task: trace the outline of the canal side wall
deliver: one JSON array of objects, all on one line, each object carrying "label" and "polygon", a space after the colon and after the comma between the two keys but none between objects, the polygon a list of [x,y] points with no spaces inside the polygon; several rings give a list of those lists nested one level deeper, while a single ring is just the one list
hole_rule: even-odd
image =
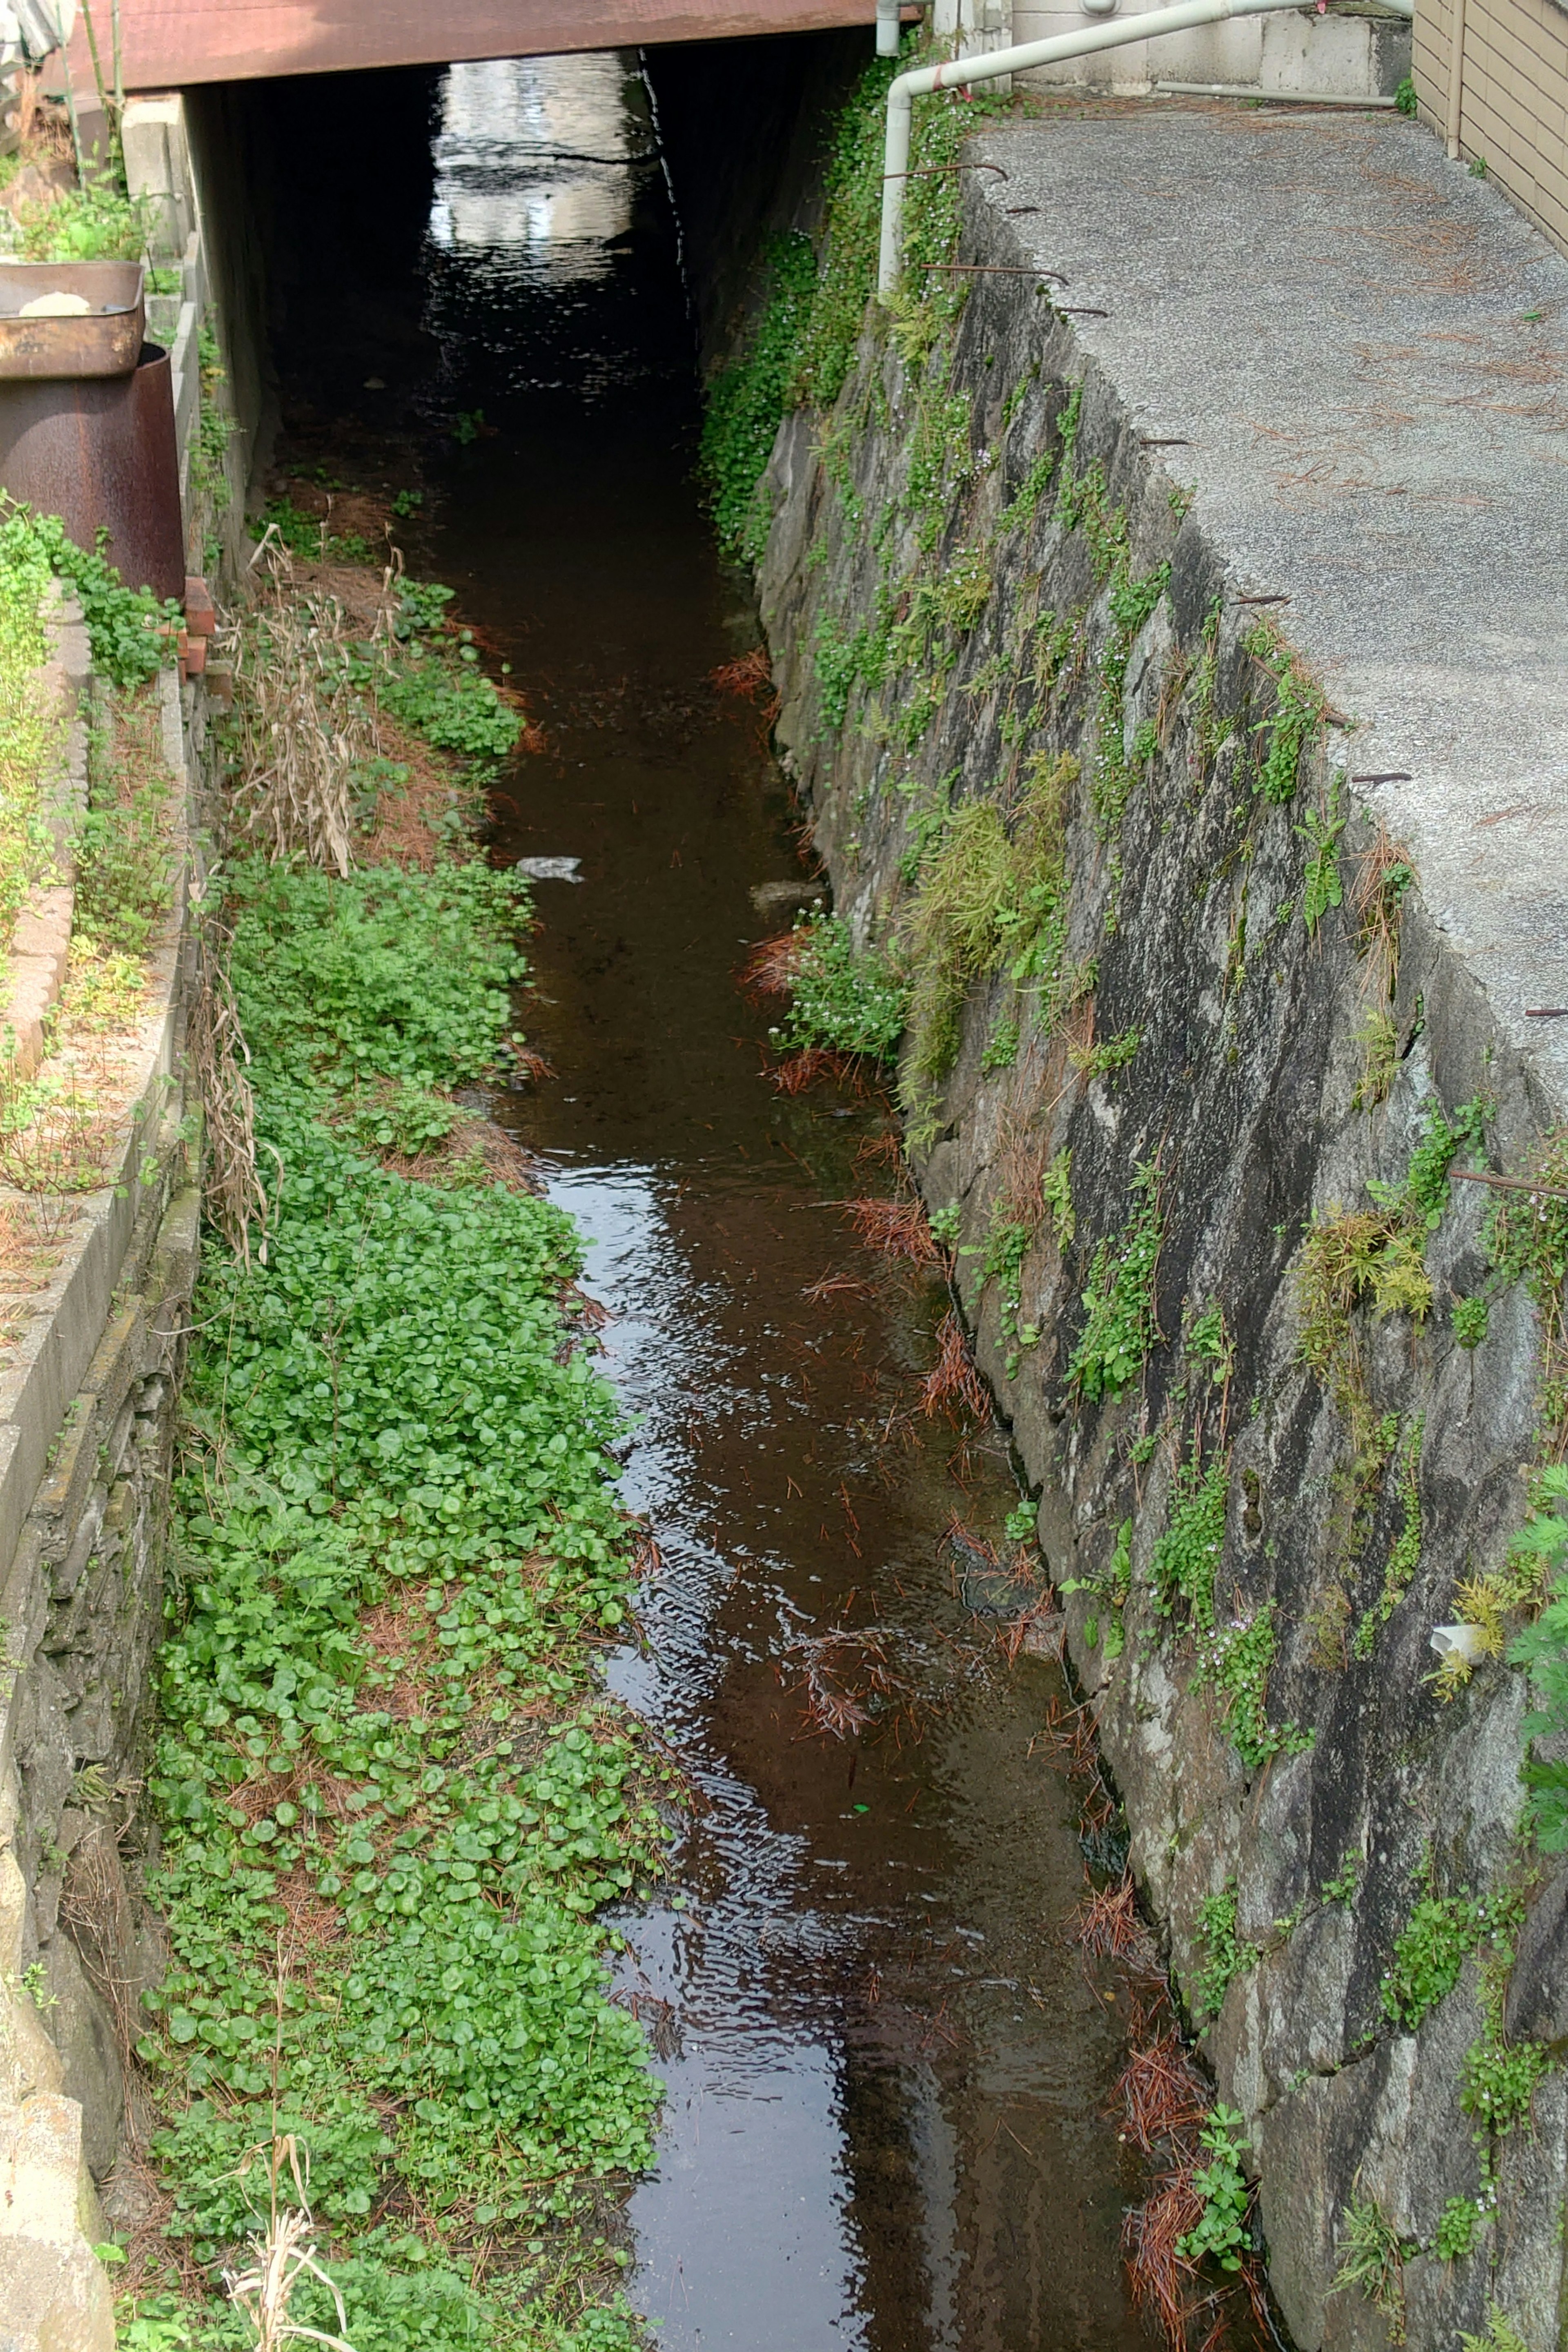
[{"label": "canal side wall", "polygon": [[[180,857],[173,912],[153,961],[137,1042],[132,1099],[115,1136],[104,1182],[83,1193],[19,1195],[0,1185],[8,1244],[0,1386],[0,2306],[7,2351],[110,2352],[114,2333],[109,2275],[92,2248],[142,2215],[132,2162],[146,2120],[137,2115],[132,2062],[141,1992],[163,1973],[157,1922],[136,1891],[149,1664],[160,1624],[175,1410],[198,1253],[199,1198],[184,1083],[186,868],[194,767],[191,719],[196,690],[163,673],[163,743],[174,784]],[[85,631],[61,625],[56,677],[73,711],[88,684]]]},{"label": "canal side wall", "polygon": [[[1413,660],[1368,710],[1358,682],[1299,642],[1306,541],[1281,536],[1267,576],[1237,544],[1223,436],[1094,347],[1094,330],[1050,308],[1021,205],[1018,131],[1006,185],[970,191],[963,257],[994,269],[927,354],[914,328],[868,327],[836,409],[785,417],[766,481],[773,513],[759,588],[782,702],[777,731],[856,945],[910,955],[923,862],[976,803],[991,803],[1015,833],[1055,778],[1064,931],[1022,983],[994,946],[962,990],[947,1072],[930,1087],[902,1060],[915,1176],[931,1211],[957,1211],[956,1280],[984,1369],[1039,1505],[1040,1538],[1125,1810],[1132,1865],[1225,2101],[1243,2114],[1275,2296],[1302,2352],[1399,2341],[1447,2348],[1500,2306],[1533,2352],[1560,2343],[1568,2158],[1568,1965],[1563,1865],[1520,1844],[1522,1675],[1493,1656],[1447,1701],[1433,1686],[1432,1629],[1458,1618],[1457,1584],[1503,1564],[1527,1508],[1528,1472],[1557,1448],[1542,1398],[1542,1320],[1526,1284],[1492,1275],[1487,1187],[1456,1181],[1413,1245],[1430,1296],[1351,1280],[1342,1318],[1310,1323],[1314,1232],[1380,1250],[1408,1236],[1411,1169],[1435,1114],[1485,1137],[1455,1165],[1525,1171],[1563,1123],[1564,1084],[1519,1004],[1556,1003],[1542,866],[1468,834],[1462,757],[1455,801],[1347,781],[1367,770],[1416,771],[1447,724],[1445,678]],[[1426,1890],[1447,1899],[1514,1892],[1524,1916],[1510,1972],[1472,1953],[1412,2032],[1389,2014],[1384,1978]],[[1190,1507],[1200,1473],[1215,1472],[1215,1635],[1183,1633],[1163,1537],[1206,1532]],[[1530,802],[1568,731],[1521,692],[1489,708],[1516,803]],[[1468,2067],[1529,2042],[1539,2075],[1527,2119],[1491,2134],[1459,2103]],[[1122,1386],[1083,1370],[1087,1294],[1121,1302],[1134,1370]],[[1359,2215],[1394,2247],[1380,2296],[1337,2285]],[[1522,961],[1483,954],[1447,854],[1488,894],[1499,953],[1523,940]],[[1517,273],[1540,258],[1490,197],[1478,218]],[[1125,291],[1110,265],[1061,299],[1111,308]],[[1460,1345],[1452,1309],[1491,1286],[1482,1341]],[[1443,2259],[1439,2223],[1473,2205],[1472,2251]],[[1194,504],[1187,448],[1221,449]],[[1479,609],[1497,579],[1441,583]],[[1162,154],[1162,197],[1182,194],[1179,162]],[[1259,781],[1291,766],[1295,790],[1278,801]],[[1140,1292],[1138,1236],[1158,1250]]]}]

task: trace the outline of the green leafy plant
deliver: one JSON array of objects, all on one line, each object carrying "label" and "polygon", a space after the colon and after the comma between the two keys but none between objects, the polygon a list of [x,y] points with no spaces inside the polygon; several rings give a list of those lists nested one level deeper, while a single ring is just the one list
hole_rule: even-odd
[{"label": "green leafy plant", "polygon": [[[1563,1507],[1568,1499],[1568,1471],[1552,1465],[1536,1478],[1529,1520],[1514,1544],[1514,1576],[1496,1596],[1501,1608],[1520,1605],[1521,1586],[1545,1587],[1546,1599],[1536,1618],[1515,1634],[1507,1651],[1510,1663],[1526,1670],[1535,1705],[1521,1726],[1527,1747],[1520,1775],[1529,1793],[1527,1822],[1543,1853],[1568,1852],[1568,1765],[1556,1757],[1542,1759],[1530,1752],[1536,1740],[1560,1741],[1568,1726],[1568,1518]],[[1473,1602],[1482,1598],[1479,1587],[1468,1595]]]},{"label": "green leafy plant", "polygon": [[809,238],[792,232],[773,238],[763,251],[762,267],[765,289],[762,305],[736,358],[710,383],[700,450],[700,468],[721,542],[754,562],[759,561],[769,519],[757,494],[785,407],[802,336],[809,319],[817,282],[816,257]]},{"label": "green leafy plant", "polygon": [[1237,1931],[1238,1897],[1236,1882],[1231,1880],[1218,1892],[1205,1899],[1199,1907],[1197,1933],[1200,1959],[1193,1979],[1194,2012],[1200,2018],[1218,2016],[1232,1980],[1256,1963],[1255,1949],[1240,1941]]},{"label": "green leafy plant", "polygon": [[1016,986],[1038,1001],[1048,1020],[1059,1010],[1067,890],[1065,844],[1066,797],[1078,773],[1071,758],[1042,758],[1030,764],[1010,827],[991,800],[973,800],[952,811],[920,866],[914,894],[900,924],[900,951],[910,975],[909,1000],[910,1052],[903,1089],[905,1107],[918,1129],[958,1054],[965,1000],[973,982],[1006,967]]},{"label": "green leafy plant", "polygon": [[1468,1297],[1456,1299],[1451,1310],[1450,1322],[1456,1344],[1464,1349],[1472,1350],[1484,1344],[1488,1336],[1489,1318],[1489,1303],[1484,1297]]},{"label": "green leafy plant", "polygon": [[1249,2146],[1241,2113],[1220,2103],[1215,2106],[1199,2136],[1201,2147],[1209,2152],[1210,2162],[1193,2170],[1191,2189],[1204,2202],[1199,2222],[1177,2240],[1177,2251],[1191,2262],[1213,2259],[1223,2271],[1238,2272],[1250,2242],[1249,2211],[1251,2193],[1240,2158]]},{"label": "green leafy plant", "polygon": [[1140,1373],[1155,1337],[1154,1283],[1163,1229],[1159,1200],[1159,1166],[1152,1160],[1136,1170],[1131,1184],[1136,1204],[1121,1234],[1097,1244],[1082,1300],[1086,1317],[1066,1375],[1084,1402],[1119,1396]]},{"label": "green leafy plant", "polygon": [[1310,845],[1303,875],[1302,918],[1309,934],[1314,933],[1327,910],[1342,903],[1343,893],[1338,861],[1338,845],[1347,821],[1342,802],[1342,782],[1337,777],[1330,787],[1325,813],[1307,812],[1302,822],[1292,829]]},{"label": "green leafy plant", "polygon": [[89,794],[74,845],[77,929],[101,949],[122,955],[145,956],[171,904],[174,866],[171,836],[174,790],[162,743],[161,710],[157,696],[144,687],[135,695],[111,693],[89,739]]},{"label": "green leafy plant", "polygon": [[1459,2105],[1485,2132],[1500,2137],[1529,2121],[1536,2088],[1552,2067],[1552,2054],[1542,2043],[1529,2039],[1509,2043],[1497,2031],[1484,2035],[1465,2053]]},{"label": "green leafy plant", "polygon": [[1408,73],[1401,79],[1394,95],[1396,110],[1406,117],[1415,118],[1418,111],[1417,93],[1414,79]]},{"label": "green leafy plant", "polygon": [[818,1048],[880,1061],[891,1060],[905,1025],[907,991],[888,959],[878,951],[856,952],[848,923],[837,916],[816,910],[801,917],[795,932],[795,950],[790,971],[791,1006],[784,1021],[769,1033],[773,1044],[785,1049]]},{"label": "green leafy plant", "polygon": [[[230,873],[235,997],[251,1048],[258,1139],[274,1175],[264,1251],[245,1263],[213,1244],[203,1272],[172,1538],[180,1570],[157,1665],[159,1716],[147,1780],[163,1842],[151,1891],[169,1926],[170,1968],[147,2009],[138,2051],[171,2124],[157,2150],[174,2189],[174,2229],[198,2263],[216,2264],[277,2195],[309,2197],[331,2282],[302,2288],[292,2319],[340,2333],[331,2290],[342,2293],[357,2350],[446,2352],[481,2340],[633,2351],[625,2304],[594,2299],[606,2263],[594,2184],[646,2164],[658,2090],[637,2020],[609,2000],[601,1907],[646,1887],[666,1847],[660,1773],[593,1677],[595,1646],[626,1622],[632,1547],[607,1449],[619,1426],[574,1305],[581,1247],[568,1218],[544,1200],[494,1185],[437,1190],[385,1171],[358,1143],[416,1142],[449,1117],[448,1091],[501,1059],[525,897],[479,863],[331,877],[250,860]],[[126,2335],[143,2352],[204,2351],[226,2320],[142,2297]],[[480,2293],[441,2240],[447,2227],[514,2250]],[[304,1965],[279,1964],[287,1902],[310,1910]],[[275,2158],[280,2132],[300,2168],[296,2193]]]},{"label": "green leafy plant", "polygon": [[1419,1470],[1425,1433],[1425,1415],[1413,1415],[1396,1447],[1392,1449],[1402,1515],[1401,1530],[1390,1548],[1381,1594],[1358,1624],[1351,1644],[1353,1654],[1362,1660],[1371,1655],[1378,1630],[1387,1622],[1415,1580],[1421,1560],[1421,1519]]},{"label": "green leafy plant", "polygon": [[1505,1898],[1475,1898],[1467,1892],[1444,1897],[1435,1892],[1428,1865],[1426,1894],[1415,1903],[1407,1924],[1396,1939],[1392,1965],[1383,1979],[1381,1998],[1384,2015],[1406,2032],[1414,2032],[1440,2000],[1455,1988],[1467,1958],[1500,1938],[1510,1946],[1520,1916],[1518,1903]]},{"label": "green leafy plant", "polygon": [[1347,1404],[1359,1377],[1351,1354],[1352,1318],[1358,1307],[1370,1304],[1374,1320],[1402,1311],[1421,1321],[1432,1305],[1432,1285],[1425,1265],[1426,1237],[1439,1225],[1451,1196],[1449,1171],[1458,1151],[1479,1144],[1488,1106],[1479,1096],[1458,1109],[1451,1121],[1436,1097],[1424,1108],[1422,1135],[1402,1183],[1368,1182],[1374,1209],[1315,1218],[1303,1243],[1296,1292],[1302,1318],[1301,1357],[1310,1369],[1332,1383],[1342,1402]]},{"label": "green leafy plant", "polygon": [[[1287,803],[1297,791],[1302,757],[1321,734],[1329,708],[1326,693],[1271,624],[1262,623],[1243,638],[1244,651],[1273,678],[1276,691],[1273,712],[1262,730],[1265,740],[1257,772],[1257,789],[1268,803]],[[1324,845],[1317,844],[1320,856]]]},{"label": "green leafy plant", "polygon": [[1494,2302],[1489,2305],[1487,2327],[1483,2333],[1479,2335],[1460,2331],[1461,2352],[1531,2352],[1526,2338],[1500,2305]]},{"label": "green leafy plant", "polygon": [[48,654],[40,609],[52,577],[49,562],[25,514],[0,510],[0,951],[9,947],[16,920],[30,891],[50,865],[53,844],[45,812],[46,792],[58,772],[67,748],[64,718],[34,672]]},{"label": "green leafy plant", "polygon": [[1121,1523],[1108,1565],[1102,1575],[1064,1579],[1058,1589],[1064,1596],[1078,1591],[1090,1591],[1105,1601],[1109,1611],[1103,1622],[1097,1617],[1088,1621],[1085,1633],[1090,1647],[1100,1646],[1108,1665],[1121,1656],[1125,1645],[1124,1609],[1131,1590],[1131,1546],[1133,1523],[1130,1517]]},{"label": "green leafy plant", "polygon": [[1186,1623],[1202,1632],[1211,1632],[1215,1622],[1215,1581],[1223,1550],[1229,1496],[1229,1457],[1217,1455],[1204,1471],[1195,1449],[1191,1459],[1181,1465],[1174,1483],[1169,1523],[1151,1553],[1150,1570],[1157,1609],[1166,1616],[1180,1615]]},{"label": "green leafy plant", "polygon": [[1465,2259],[1472,2250],[1485,2221],[1481,2210],[1474,2200],[1464,2196],[1455,2196],[1447,2200],[1439,2217],[1434,2235],[1433,2251],[1444,2263]]},{"label": "green leafy plant", "polygon": [[997,1022],[982,1053],[981,1069],[987,1073],[1012,1066],[1016,1059],[1020,1040],[1020,1027],[1016,1017],[1005,1017]]},{"label": "green leafy plant", "polygon": [[1090,1078],[1113,1074],[1127,1067],[1136,1055],[1142,1042],[1142,1033],[1135,1027],[1131,1027],[1086,1049],[1069,1048],[1069,1057],[1075,1067]]},{"label": "green leafy plant", "polygon": [[1340,1871],[1334,1877],[1322,1883],[1321,1889],[1321,1899],[1326,1903],[1336,1903],[1348,1909],[1353,1904],[1360,1882],[1363,1859],[1354,1848],[1347,1848],[1342,1858]]},{"label": "green leafy plant", "polygon": [[31,570],[40,562],[59,577],[83,608],[96,673],[121,689],[132,688],[172,662],[182,614],[173,600],[160,604],[148,588],[129,588],[100,552],[83,551],[68,539],[59,517],[39,515],[0,494],[0,573],[18,563]]},{"label": "green leafy plant", "polygon": [[50,200],[22,205],[18,243],[23,259],[34,261],[81,262],[141,259],[148,243],[148,206],[128,197],[114,173],[89,174],[82,187],[63,191]]},{"label": "green leafy plant", "polygon": [[494,682],[479,667],[472,646],[459,644],[451,654],[431,651],[415,641],[404,661],[374,676],[374,693],[382,708],[432,744],[489,768],[505,759],[516,744],[523,722]]}]

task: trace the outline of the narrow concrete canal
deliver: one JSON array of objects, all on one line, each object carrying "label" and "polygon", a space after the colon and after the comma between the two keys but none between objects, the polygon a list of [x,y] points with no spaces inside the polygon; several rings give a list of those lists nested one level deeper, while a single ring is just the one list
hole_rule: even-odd
[{"label": "narrow concrete canal", "polygon": [[1029,1596],[985,1564],[1018,1500],[1002,1435],[921,1410],[948,1295],[941,1270],[879,1258],[859,1244],[838,1202],[892,1191],[897,1163],[886,1109],[829,1090],[786,1097],[764,1071],[767,1021],[736,984],[753,945],[788,925],[804,875],[797,818],[755,702],[720,691],[711,675],[759,643],[744,580],[720,564],[692,479],[700,394],[679,226],[659,165],[654,108],[630,58],[593,57],[453,68],[441,86],[422,320],[440,353],[426,411],[474,421],[431,480],[415,568],[452,583],[488,646],[511,663],[546,740],[502,782],[495,856],[579,858],[579,879],[542,883],[524,1025],[557,1075],[504,1111],[590,1239],[588,1285],[609,1310],[605,1361],[634,1421],[625,1480],[663,1556],[642,1608],[647,1643],[614,1659],[613,1680],[671,1744],[695,1797],[668,1903],[628,1917],[626,1991],[653,2025],[668,2093],[658,2172],[633,2198],[634,2294],[667,2351],[804,2352],[834,2344],[883,2352],[1097,2352],[1147,2340],[1128,2298],[1119,2233],[1141,2182],[1104,2111],[1126,2052],[1127,1993],[1086,1961],[1069,1921],[1087,1888],[1081,1797],[1046,1727],[1071,1700],[1053,1662],[1007,1651],[1004,1630]]}]

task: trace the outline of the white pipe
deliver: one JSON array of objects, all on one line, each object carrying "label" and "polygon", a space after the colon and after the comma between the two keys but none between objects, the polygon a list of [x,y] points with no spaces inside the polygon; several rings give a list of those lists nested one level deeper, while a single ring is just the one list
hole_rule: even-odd
[{"label": "white pipe", "polygon": [[[1062,61],[1142,39],[1149,39],[1231,18],[1302,5],[1302,0],[1177,0],[1177,4],[1130,18],[1085,26],[1068,34],[911,70],[895,78],[888,92],[878,295],[885,299],[897,286],[900,271],[904,192],[909,168],[913,98]],[[1413,15],[1415,0],[1387,0],[1399,15]]]},{"label": "white pipe", "polygon": [[882,57],[897,57],[900,49],[900,0],[876,0],[876,55]]}]

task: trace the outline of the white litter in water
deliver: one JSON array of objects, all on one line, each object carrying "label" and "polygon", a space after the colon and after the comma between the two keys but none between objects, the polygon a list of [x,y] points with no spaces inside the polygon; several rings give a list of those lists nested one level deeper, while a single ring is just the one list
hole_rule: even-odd
[{"label": "white litter in water", "polygon": [[578,871],[582,860],[574,856],[521,857],[516,864],[516,870],[530,879],[540,881],[548,880],[579,882],[583,878]]},{"label": "white litter in water", "polygon": [[43,294],[22,306],[17,315],[22,318],[76,317],[88,315],[92,307],[81,294],[67,291],[55,291]]}]

